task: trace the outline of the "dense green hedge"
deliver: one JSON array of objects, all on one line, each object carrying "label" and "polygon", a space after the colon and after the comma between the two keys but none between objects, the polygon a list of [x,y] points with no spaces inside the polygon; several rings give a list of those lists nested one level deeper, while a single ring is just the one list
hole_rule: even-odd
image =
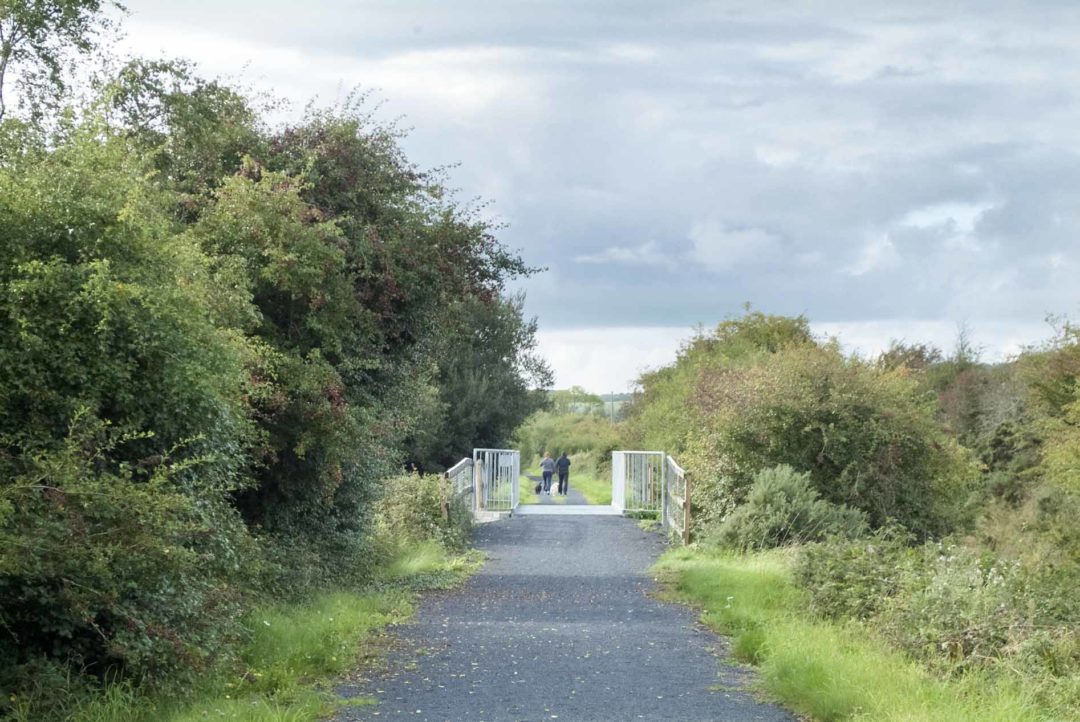
[{"label": "dense green hedge", "polygon": [[825,501],[863,511],[873,527],[894,518],[922,535],[944,531],[958,517],[976,474],[974,459],[936,423],[934,401],[905,370],[890,370],[843,354],[835,344],[812,340],[805,319],[788,319],[751,312],[689,342],[672,366],[644,375],[641,394],[630,408],[629,437],[644,448],[663,448],[674,454],[694,477],[695,518],[700,529],[713,528],[745,501],[757,472],[782,464],[809,475],[816,493]]},{"label": "dense green hedge", "polygon": [[[936,674],[987,688],[996,685],[1019,690],[1040,719],[1074,719],[1080,711],[1080,604],[1075,591],[1080,580],[1080,452],[1080,334],[1067,324],[1054,342],[1001,364],[981,364],[962,336],[951,357],[927,346],[896,344],[875,360],[845,357],[832,342],[810,339],[805,321],[749,313],[689,342],[673,366],[645,375],[628,424],[629,434],[645,445],[672,444],[695,479],[696,539],[741,550],[795,545],[795,579],[808,596],[809,612],[883,641]],[[806,697],[822,692],[804,683]]]},{"label": "dense green hedge", "polygon": [[[541,403],[549,372],[533,353],[535,325],[523,318],[521,300],[502,293],[506,280],[530,271],[473,211],[450,202],[441,177],[420,171],[404,158],[394,132],[371,123],[360,103],[310,114],[294,125],[271,129],[244,97],[224,86],[195,78],[183,64],[131,63],[91,104],[40,127],[9,119],[0,122],[0,378],[0,689],[59,701],[66,688],[109,678],[176,683],[229,660],[243,631],[237,619],[255,599],[304,597],[317,589],[353,584],[368,577],[384,551],[373,539],[373,511],[388,479],[405,466],[434,467],[471,447],[501,443]],[[450,401],[488,387],[497,378],[501,414],[483,424],[465,424]],[[451,344],[449,339],[500,338],[500,345]],[[462,448],[416,441],[450,438]]]}]

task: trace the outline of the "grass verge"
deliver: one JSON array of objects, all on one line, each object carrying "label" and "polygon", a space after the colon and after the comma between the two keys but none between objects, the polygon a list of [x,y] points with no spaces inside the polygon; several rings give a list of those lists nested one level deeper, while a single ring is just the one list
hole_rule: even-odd
[{"label": "grass verge", "polygon": [[[376,703],[370,698],[344,700],[332,693],[328,683],[375,655],[374,632],[411,616],[416,590],[447,587],[461,582],[482,562],[478,551],[455,556],[433,541],[402,552],[381,571],[370,591],[323,593],[302,604],[275,604],[254,609],[245,620],[250,636],[241,653],[242,669],[238,674],[205,679],[196,691],[182,699],[146,696],[118,684],[74,706],[67,718],[72,722],[202,722],[206,720],[227,720],[231,722],[311,722],[322,719],[341,707]],[[30,718],[14,718],[12,722],[30,722]]]},{"label": "grass verge", "polygon": [[808,617],[803,593],[791,581],[788,556],[780,552],[743,555],[680,548],[667,553],[655,567],[675,599],[701,608],[703,622],[732,639],[732,653],[738,660],[758,666],[760,687],[773,697],[802,714],[821,721],[864,720],[942,722],[1032,722],[1052,719],[1040,713],[1023,688],[975,673],[952,681],[940,679],[876,638],[872,631],[856,624],[837,624]]},{"label": "grass verge", "polygon": [[540,504],[539,496],[534,491],[536,483],[523,475],[519,477],[519,504]]},{"label": "grass verge", "polygon": [[570,487],[578,490],[586,499],[589,504],[598,505],[610,505],[612,500],[611,479],[603,480],[588,474],[575,474],[571,472],[569,481]]}]

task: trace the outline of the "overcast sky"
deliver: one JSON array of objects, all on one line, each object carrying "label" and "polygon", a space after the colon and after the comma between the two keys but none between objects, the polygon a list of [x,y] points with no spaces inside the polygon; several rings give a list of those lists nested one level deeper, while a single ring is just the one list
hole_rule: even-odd
[{"label": "overcast sky", "polygon": [[451,175],[464,197],[482,196],[508,225],[501,238],[547,272],[525,282],[528,311],[540,318],[542,349],[557,371],[557,385],[580,384],[596,392],[627,389],[641,369],[666,364],[693,327],[736,314],[744,301],[770,313],[806,314],[821,333],[837,334],[850,349],[872,354],[896,337],[950,346],[961,322],[992,359],[1047,337],[1046,314],[1075,314],[1080,296],[1080,2],[803,0],[798,2],[520,2],[188,0],[182,3],[128,0],[127,46],[142,55],[191,57],[207,71],[273,90],[301,106],[313,96],[330,104],[355,87],[372,89],[385,103],[379,113],[413,128],[404,145],[410,158],[425,168],[460,162]]}]

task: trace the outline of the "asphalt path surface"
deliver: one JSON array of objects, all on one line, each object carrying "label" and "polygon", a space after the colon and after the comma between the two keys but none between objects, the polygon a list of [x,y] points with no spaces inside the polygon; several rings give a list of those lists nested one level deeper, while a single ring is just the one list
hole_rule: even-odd
[{"label": "asphalt path surface", "polygon": [[[547,495],[543,493],[539,493],[539,504],[543,505],[550,504],[559,504],[558,498],[566,499],[563,503],[574,505],[588,505],[589,503],[582,493],[574,488],[573,481],[572,473],[568,478],[568,485],[566,497],[556,497],[558,485],[558,475],[554,476],[552,482],[552,495]],[[534,475],[526,475],[526,477],[535,484],[542,483],[542,477]]]},{"label": "asphalt path surface", "polygon": [[724,642],[697,624],[694,611],[650,596],[656,587],[646,572],[663,548],[657,534],[641,530],[635,521],[619,517],[545,516],[512,518],[480,526],[476,544],[489,555],[485,566],[460,589],[425,596],[414,621],[398,628],[386,672],[339,689],[344,696],[372,696],[380,700],[376,706],[345,708],[337,720],[528,721],[555,720],[578,722],[638,720],[791,722],[794,718],[777,707],[755,700],[745,689],[746,672],[724,661]]}]

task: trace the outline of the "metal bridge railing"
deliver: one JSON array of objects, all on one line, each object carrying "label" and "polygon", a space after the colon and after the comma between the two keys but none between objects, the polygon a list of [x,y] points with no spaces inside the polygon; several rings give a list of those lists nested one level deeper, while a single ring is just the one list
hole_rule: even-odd
[{"label": "metal bridge railing", "polygon": [[613,498],[618,498],[618,504],[623,512],[660,512],[662,507],[664,482],[664,453],[647,451],[620,451],[615,453],[617,457],[613,462]]},{"label": "metal bridge railing", "polygon": [[476,498],[476,509],[488,511],[514,511],[518,505],[520,468],[520,454],[517,450],[503,449],[474,449],[473,457]]},{"label": "metal bridge railing", "polygon": [[689,544],[690,514],[690,482],[686,472],[671,456],[661,451],[614,451],[612,457],[612,506],[619,511],[625,513],[656,512],[663,528],[672,538],[676,538],[683,544]]},{"label": "metal bridge railing", "polygon": [[664,529],[670,536],[678,538],[684,545],[689,543],[690,519],[690,482],[685,470],[680,467],[671,456],[664,454],[664,489],[661,520]]},{"label": "metal bridge railing", "polygon": [[472,458],[464,458],[446,472],[450,497],[455,501],[459,502],[466,508],[471,510],[475,508],[474,479],[473,471],[474,463]]}]

